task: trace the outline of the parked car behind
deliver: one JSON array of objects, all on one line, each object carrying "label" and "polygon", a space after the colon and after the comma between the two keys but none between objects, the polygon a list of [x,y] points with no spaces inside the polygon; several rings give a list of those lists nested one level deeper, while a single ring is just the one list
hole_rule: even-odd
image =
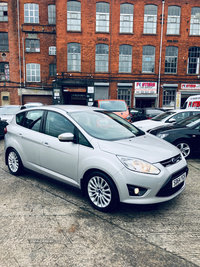
[{"label": "parked car behind", "polygon": [[185,187],[185,180],[188,171],[186,162],[184,158],[176,147],[150,134],[143,132],[115,114],[95,107],[55,105],[53,106],[45,106],[22,111],[16,114],[10,124],[6,126],[5,143],[5,155],[6,163],[11,173],[15,175],[22,173],[23,168],[31,170],[69,184],[81,189],[87,196],[93,207],[101,211],[107,211],[116,207],[119,201],[125,203],[146,204],[163,202],[172,199],[181,193]]},{"label": "parked car behind", "polygon": [[179,148],[185,158],[189,157],[190,156],[196,151],[200,151],[200,114],[199,114],[192,116],[178,122],[172,125],[164,126],[155,128],[149,131],[152,134],[169,142],[173,144]]},{"label": "parked car behind", "polygon": [[136,116],[133,117],[131,121],[133,122],[138,121],[149,119],[151,119],[156,116],[162,113],[163,113],[165,112],[159,109],[151,108],[142,108],[140,109],[139,109],[136,115]]},{"label": "parked car behind", "polygon": [[180,109],[176,109],[178,110],[171,110],[160,114],[149,120],[145,120],[136,122],[133,122],[134,125],[139,128],[145,131],[149,131],[149,130],[159,126],[168,125],[182,120],[193,115],[198,114],[200,113],[200,110],[190,109],[184,109],[186,110]]},{"label": "parked car behind", "polygon": [[129,110],[127,105],[125,101],[124,100],[114,99],[109,99],[105,100],[103,99],[101,100],[95,100],[93,106],[102,108],[108,111],[112,111],[113,112],[119,116],[129,121],[131,121],[131,118],[129,114]]},{"label": "parked car behind", "polygon": [[22,106],[18,105],[4,105],[6,106],[1,106],[0,109],[0,137],[3,137],[4,135],[4,129],[6,125],[10,122],[14,115],[15,114],[19,111],[21,110]]}]

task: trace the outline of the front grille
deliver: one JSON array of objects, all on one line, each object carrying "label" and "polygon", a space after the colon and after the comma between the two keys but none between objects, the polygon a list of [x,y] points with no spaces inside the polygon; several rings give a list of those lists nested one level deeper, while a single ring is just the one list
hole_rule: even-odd
[{"label": "front grille", "polygon": [[179,191],[183,186],[184,184],[184,182],[181,183],[177,186],[173,188],[172,185],[172,180],[173,180],[178,177],[182,175],[182,174],[186,172],[186,176],[188,173],[188,167],[184,167],[186,168],[182,169],[179,171],[175,173],[171,176],[169,178],[159,191],[156,196],[159,197],[167,197],[172,195]]},{"label": "front grille", "polygon": [[160,162],[164,167],[168,167],[174,164],[179,162],[182,158],[181,154],[180,154],[176,156],[168,159],[161,162]]}]

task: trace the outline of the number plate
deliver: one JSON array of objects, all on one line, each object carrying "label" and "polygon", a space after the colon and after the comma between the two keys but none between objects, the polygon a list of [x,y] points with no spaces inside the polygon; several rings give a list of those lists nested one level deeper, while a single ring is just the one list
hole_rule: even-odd
[{"label": "number plate", "polygon": [[184,181],[186,177],[186,173],[183,173],[183,174],[173,180],[172,181],[172,188],[176,187],[177,186]]}]

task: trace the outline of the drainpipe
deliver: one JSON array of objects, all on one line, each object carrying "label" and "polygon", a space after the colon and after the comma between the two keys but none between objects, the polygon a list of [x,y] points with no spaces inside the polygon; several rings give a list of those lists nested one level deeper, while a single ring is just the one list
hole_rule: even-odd
[{"label": "drainpipe", "polygon": [[21,80],[21,53],[20,38],[20,30],[19,15],[19,0],[17,0],[17,8],[18,24],[18,37],[19,53],[19,65],[20,81],[20,102],[22,106],[22,95]]},{"label": "drainpipe", "polygon": [[162,16],[161,31],[160,47],[159,67],[158,82],[158,93],[157,104],[157,108],[159,108],[159,104],[160,92],[160,85],[161,69],[161,65],[162,61],[161,63],[162,55],[162,46],[163,36],[163,32],[164,16],[164,8],[165,0],[162,0]]}]

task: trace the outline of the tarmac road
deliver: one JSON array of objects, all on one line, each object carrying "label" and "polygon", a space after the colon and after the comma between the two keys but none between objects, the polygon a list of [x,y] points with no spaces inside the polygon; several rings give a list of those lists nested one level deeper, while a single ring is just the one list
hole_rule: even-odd
[{"label": "tarmac road", "polygon": [[140,267],[189,267],[200,266],[200,157],[188,160],[189,172],[187,179],[186,190],[174,200],[162,204],[146,206],[130,205],[120,205],[116,212],[108,214],[101,213],[91,207],[88,201],[81,196],[80,192],[72,188],[39,175],[26,173],[22,176],[15,177],[10,174],[4,162],[4,140],[0,140],[0,267],[38,267],[42,266],[83,267],[95,266],[108,267],[127,267],[131,266]]}]

